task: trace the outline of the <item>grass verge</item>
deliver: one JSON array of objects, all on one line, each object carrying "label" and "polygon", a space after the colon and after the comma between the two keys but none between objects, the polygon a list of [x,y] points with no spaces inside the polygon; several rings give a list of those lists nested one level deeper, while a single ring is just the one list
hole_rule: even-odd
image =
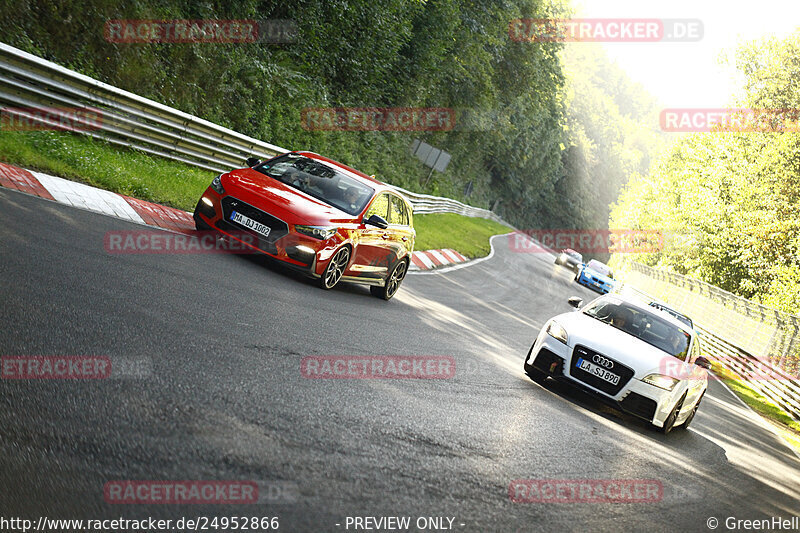
[{"label": "grass verge", "polygon": [[[59,132],[0,132],[0,161],[76,181],[107,190],[189,211],[193,210],[199,197],[215,174],[185,164],[150,156],[141,152],[123,149],[89,137]],[[414,216],[417,233],[416,250],[451,248],[470,258],[484,257],[490,253],[489,238],[493,235],[510,232],[510,228],[490,220],[451,214],[431,214]]]},{"label": "grass verge", "polygon": [[414,225],[417,232],[416,250],[451,248],[456,250],[466,257],[473,258],[483,257],[489,254],[491,249],[489,240],[493,235],[509,233],[512,229],[495,221],[486,219],[469,217],[448,213],[436,214],[414,215]]},{"label": "grass verge", "polygon": [[771,424],[793,447],[796,451],[800,452],[800,424],[781,408],[749,386],[747,382],[742,380],[720,365],[713,363],[712,368],[714,373],[746,404]]},{"label": "grass verge", "polygon": [[141,152],[123,149],[110,144],[83,136],[57,132],[1,132],[0,137],[0,161],[33,170],[39,171],[141,199],[167,205],[189,211],[193,210],[201,194],[213,178],[215,174],[188,165],[150,156]]}]

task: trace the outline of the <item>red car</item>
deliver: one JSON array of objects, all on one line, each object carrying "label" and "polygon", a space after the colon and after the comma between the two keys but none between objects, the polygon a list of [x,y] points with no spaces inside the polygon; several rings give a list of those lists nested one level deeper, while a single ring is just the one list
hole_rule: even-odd
[{"label": "red car", "polygon": [[[390,187],[348,166],[310,152],[290,152],[262,162],[252,158],[246,162],[252,167],[230,171],[215,178],[200,198],[194,213],[197,230],[216,230],[241,243],[317,278],[322,288],[331,289],[341,280],[368,284],[373,295],[388,300],[396,293],[407,272],[415,240],[411,204]],[[254,245],[240,239],[242,232],[255,238]]]}]

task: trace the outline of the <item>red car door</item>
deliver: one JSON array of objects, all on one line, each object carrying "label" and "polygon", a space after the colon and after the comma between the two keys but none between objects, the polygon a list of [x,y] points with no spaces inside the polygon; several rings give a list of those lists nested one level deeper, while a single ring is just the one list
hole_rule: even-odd
[{"label": "red car door", "polygon": [[392,228],[382,229],[363,222],[375,213],[389,222],[390,198],[389,194],[384,192],[376,195],[364,216],[358,231],[359,237],[352,262],[347,275],[372,278],[382,278],[386,276],[391,259],[391,248]]},{"label": "red car door", "polygon": [[399,258],[405,256],[407,252],[412,250],[415,236],[410,224],[410,217],[406,203],[399,197],[391,194],[390,219],[391,239],[389,240],[390,252],[392,254],[391,261],[392,265]]}]

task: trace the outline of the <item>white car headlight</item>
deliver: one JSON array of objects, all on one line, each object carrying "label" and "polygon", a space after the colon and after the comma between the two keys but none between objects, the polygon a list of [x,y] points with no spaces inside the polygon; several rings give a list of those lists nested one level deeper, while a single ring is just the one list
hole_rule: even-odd
[{"label": "white car headlight", "polygon": [[676,384],[681,380],[660,374],[650,374],[642,379],[642,381],[649,384],[660,388],[668,391],[672,391]]},{"label": "white car headlight", "polygon": [[554,338],[567,345],[567,339],[568,339],[566,330],[559,324],[555,321],[551,321],[546,330],[547,333]]}]

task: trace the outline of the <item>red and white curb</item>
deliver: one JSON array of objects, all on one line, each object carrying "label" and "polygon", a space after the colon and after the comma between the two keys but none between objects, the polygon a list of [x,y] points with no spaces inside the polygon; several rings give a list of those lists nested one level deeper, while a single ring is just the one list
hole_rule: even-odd
[{"label": "red and white curb", "polygon": [[[181,210],[133,198],[39,172],[0,163],[0,186],[12,189],[82,209],[100,213],[133,222],[187,234],[196,231],[192,214]],[[409,271],[413,272],[435,270],[441,272],[455,265],[475,263],[452,249],[414,251]]]},{"label": "red and white curb", "polygon": [[192,233],[195,229],[194,221],[190,213],[177,209],[133,198],[46,174],[0,163],[0,186],[15,190],[79,208],[123,219],[128,221],[183,233]]},{"label": "red and white curb", "polygon": [[489,260],[494,257],[496,248],[494,240],[498,238],[503,238],[507,239],[514,233],[511,233],[495,235],[489,238],[490,246],[490,252],[487,256],[475,259],[468,260],[463,256],[452,250],[446,250],[452,254],[455,253],[463,260],[461,262],[446,264],[439,266],[435,266],[431,268],[422,269],[416,266],[413,260],[420,254],[426,255],[432,252],[438,252],[441,254],[442,250],[438,250],[422,252],[414,252],[412,259],[412,265],[409,269],[410,274],[426,275],[431,274],[441,274],[467,267],[473,266]]},{"label": "red and white curb", "polygon": [[467,258],[456,251],[451,249],[434,250],[420,251],[413,252],[412,258],[412,262],[409,271],[430,270],[445,266],[467,262]]}]

